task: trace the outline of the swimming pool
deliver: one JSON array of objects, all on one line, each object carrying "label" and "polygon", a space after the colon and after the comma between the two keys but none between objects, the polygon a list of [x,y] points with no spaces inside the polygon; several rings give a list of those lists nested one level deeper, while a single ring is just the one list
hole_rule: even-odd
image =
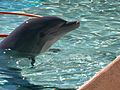
[{"label": "swimming pool", "polygon": [[[119,48],[120,39],[119,34],[120,36],[120,1],[118,0],[114,1],[114,0],[60,0],[1,0],[0,3],[0,11],[16,11],[29,13],[36,14],[44,16],[52,15],[53,16],[57,16],[70,21],[73,20],[80,20],[81,24],[80,28],[71,32],[65,36],[52,46],[51,48],[60,49],[60,51],[56,52],[57,53],[49,51],[38,56],[36,60],[35,67],[31,69],[30,66],[30,61],[27,59],[19,59],[14,61],[12,58],[8,61],[2,53],[0,55],[1,62],[0,67],[1,74],[0,72],[0,89],[5,90],[16,90],[16,88],[24,88],[24,86],[30,83],[30,85],[35,85],[47,87],[71,88],[75,88],[81,85],[86,81],[90,79],[94,74],[113,60],[116,56],[120,54],[120,46]],[[8,15],[0,15],[0,33],[9,33],[22,23],[24,21],[28,19],[28,17]],[[5,64],[9,64],[7,63],[10,62],[9,65],[16,68],[17,69],[9,68],[9,69],[5,67]],[[51,90],[48,88],[44,88],[44,90]],[[21,86],[19,85],[23,85],[23,87],[19,87]],[[29,87],[25,87],[31,90]],[[13,82],[16,81],[18,82]]]}]

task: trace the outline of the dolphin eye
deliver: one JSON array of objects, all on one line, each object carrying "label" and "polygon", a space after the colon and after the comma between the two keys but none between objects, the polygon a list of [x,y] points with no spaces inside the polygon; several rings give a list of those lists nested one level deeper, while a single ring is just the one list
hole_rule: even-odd
[{"label": "dolphin eye", "polygon": [[39,36],[41,38],[45,36],[45,33],[41,32]]}]

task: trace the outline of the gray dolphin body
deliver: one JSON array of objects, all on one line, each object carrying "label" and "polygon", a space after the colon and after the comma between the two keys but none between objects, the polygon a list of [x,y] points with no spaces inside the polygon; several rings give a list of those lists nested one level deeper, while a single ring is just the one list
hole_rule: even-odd
[{"label": "gray dolphin body", "polygon": [[36,56],[40,53],[44,52],[53,44],[63,36],[67,33],[79,27],[80,23],[77,21],[69,22],[57,17],[47,16],[49,17],[45,16],[47,17],[33,18],[26,21],[15,29],[13,32],[0,43],[0,49],[5,50],[10,50],[15,51],[22,54],[23,57],[26,57],[32,59],[32,63],[31,64],[33,65],[35,61],[35,56]]}]

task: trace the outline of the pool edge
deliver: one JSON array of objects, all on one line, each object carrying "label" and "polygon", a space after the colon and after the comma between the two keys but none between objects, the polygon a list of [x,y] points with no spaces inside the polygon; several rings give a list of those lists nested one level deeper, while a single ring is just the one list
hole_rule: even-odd
[{"label": "pool edge", "polygon": [[119,55],[116,59],[111,62],[111,63],[101,70],[89,80],[84,84],[81,86],[80,86],[78,90],[120,90],[120,57]]}]

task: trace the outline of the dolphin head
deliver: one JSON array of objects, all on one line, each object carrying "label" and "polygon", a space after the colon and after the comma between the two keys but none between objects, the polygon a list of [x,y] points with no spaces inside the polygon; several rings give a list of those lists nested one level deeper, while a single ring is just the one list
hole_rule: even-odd
[{"label": "dolphin head", "polygon": [[0,47],[2,49],[9,49],[22,53],[27,53],[29,57],[29,55],[31,55],[35,56],[39,54],[40,53],[44,52],[53,44],[63,36],[67,33],[79,27],[80,23],[77,21],[69,22],[60,18],[56,17],[48,16],[45,17],[35,18],[30,19],[26,21],[15,29],[8,37],[1,42]]},{"label": "dolphin head", "polygon": [[[53,44],[63,36],[67,33],[79,27],[80,23],[77,21],[69,22],[57,17],[44,17],[43,20],[44,18],[45,22],[42,22],[43,27],[44,29],[42,31],[42,28],[39,32],[39,36],[41,37],[42,41],[44,44],[41,49],[40,52],[44,52],[45,51]],[[47,28],[44,28],[45,26]],[[39,42],[40,44],[42,43],[40,42]]]}]

